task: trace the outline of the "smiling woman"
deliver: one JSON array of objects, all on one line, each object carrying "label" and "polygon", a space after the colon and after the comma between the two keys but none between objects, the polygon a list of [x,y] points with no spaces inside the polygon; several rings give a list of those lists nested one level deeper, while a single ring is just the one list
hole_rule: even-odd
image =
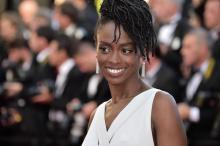
[{"label": "smiling woman", "polygon": [[90,127],[82,145],[83,146],[168,146],[186,146],[186,139],[182,124],[177,111],[175,103],[171,95],[162,91],[151,87],[142,82],[139,74],[139,70],[141,66],[146,60],[149,61],[149,51],[154,52],[154,47],[156,44],[156,37],[153,28],[153,24],[151,14],[147,3],[143,0],[104,0],[100,10],[100,17],[98,22],[96,31],[97,59],[101,74],[105,77],[108,82],[110,89],[112,98],[100,105],[92,115],[90,121]]},{"label": "smiling woman", "polygon": [[[126,83],[126,84],[130,82],[130,80],[132,84],[133,80],[132,79],[136,80],[138,77],[138,71],[140,67],[141,63],[141,57],[140,52],[136,54],[135,52],[136,52],[134,43],[130,38],[126,32],[124,31],[122,26],[120,26],[120,33],[118,28],[116,32],[116,37],[118,38],[118,42],[113,42],[115,26],[115,22],[111,21],[106,24],[100,27],[97,31],[97,47],[98,51],[97,53],[97,57],[100,67],[101,72],[106,79],[107,79],[109,84],[121,84]],[[119,33],[121,35],[120,38],[119,37]]]}]

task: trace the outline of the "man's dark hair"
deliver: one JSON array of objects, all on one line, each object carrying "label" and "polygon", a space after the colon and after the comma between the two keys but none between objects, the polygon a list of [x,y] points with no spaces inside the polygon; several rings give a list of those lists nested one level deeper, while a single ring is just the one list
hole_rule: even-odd
[{"label": "man's dark hair", "polygon": [[[114,21],[115,25],[115,34],[113,42],[117,42],[119,40],[121,34],[120,29],[120,25],[122,26],[125,31],[134,42],[136,46],[136,48],[140,50],[141,54],[149,60],[149,51],[153,52],[154,55],[154,49],[156,45],[156,35],[153,26],[153,22],[152,17],[149,6],[148,5],[144,0],[104,0],[100,9],[100,13],[101,15],[99,19],[97,25],[96,32],[97,34],[97,29],[102,25],[110,21]],[[117,39],[116,36],[116,30],[119,29],[119,36]]]},{"label": "man's dark hair", "polygon": [[48,42],[49,43],[54,39],[55,35],[55,31],[49,26],[43,26],[39,27],[36,31],[36,34],[40,37],[44,37]]},{"label": "man's dark hair", "polygon": [[74,53],[73,44],[75,41],[75,40],[70,39],[68,36],[62,33],[61,34],[57,34],[53,41],[56,41],[58,44],[58,48],[59,50],[63,50],[66,51],[67,55],[70,57],[71,57],[75,54],[72,53]]},{"label": "man's dark hair", "polygon": [[25,49],[23,48],[28,49],[29,49],[26,41],[22,38],[16,38],[15,40],[8,44],[8,50],[19,49]]},{"label": "man's dark hair", "polygon": [[73,4],[69,2],[65,2],[59,6],[60,10],[60,12],[64,15],[65,15],[70,18],[71,21],[75,23],[79,22],[78,21],[78,11],[75,7],[74,5],[73,7]]}]

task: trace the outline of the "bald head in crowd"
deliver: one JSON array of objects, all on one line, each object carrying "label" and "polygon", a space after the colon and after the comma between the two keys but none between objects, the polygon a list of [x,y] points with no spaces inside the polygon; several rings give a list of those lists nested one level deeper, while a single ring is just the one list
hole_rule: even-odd
[{"label": "bald head in crowd", "polygon": [[37,13],[39,9],[39,5],[38,5],[37,1],[33,0],[25,0],[23,1],[19,4],[19,8],[18,9],[23,21],[26,26],[29,26],[33,18]]}]

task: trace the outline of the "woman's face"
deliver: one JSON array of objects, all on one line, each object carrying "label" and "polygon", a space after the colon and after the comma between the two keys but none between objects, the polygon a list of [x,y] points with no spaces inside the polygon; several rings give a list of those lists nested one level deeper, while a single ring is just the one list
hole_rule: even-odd
[{"label": "woman's face", "polygon": [[[122,27],[120,28],[121,34],[119,41],[113,42],[115,33],[114,34],[115,28],[115,24],[112,20],[103,25],[98,28],[97,35],[97,58],[100,68],[102,75],[106,78],[110,85],[111,84],[120,84],[131,82],[138,79],[139,77],[139,69],[141,62],[141,57],[140,53],[135,51],[135,47],[134,43]],[[117,29],[116,32],[116,41],[119,35],[119,29]]]}]

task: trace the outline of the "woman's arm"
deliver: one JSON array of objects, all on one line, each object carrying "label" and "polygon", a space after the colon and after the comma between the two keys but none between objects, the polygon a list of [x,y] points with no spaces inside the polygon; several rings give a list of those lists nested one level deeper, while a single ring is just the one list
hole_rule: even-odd
[{"label": "woman's arm", "polygon": [[178,113],[176,104],[172,96],[167,93],[163,92],[159,91],[161,92],[157,92],[157,93],[154,100],[152,112],[152,124],[155,134],[154,132],[155,145],[160,146],[187,146],[187,140],[184,129],[183,130],[183,125]]}]

